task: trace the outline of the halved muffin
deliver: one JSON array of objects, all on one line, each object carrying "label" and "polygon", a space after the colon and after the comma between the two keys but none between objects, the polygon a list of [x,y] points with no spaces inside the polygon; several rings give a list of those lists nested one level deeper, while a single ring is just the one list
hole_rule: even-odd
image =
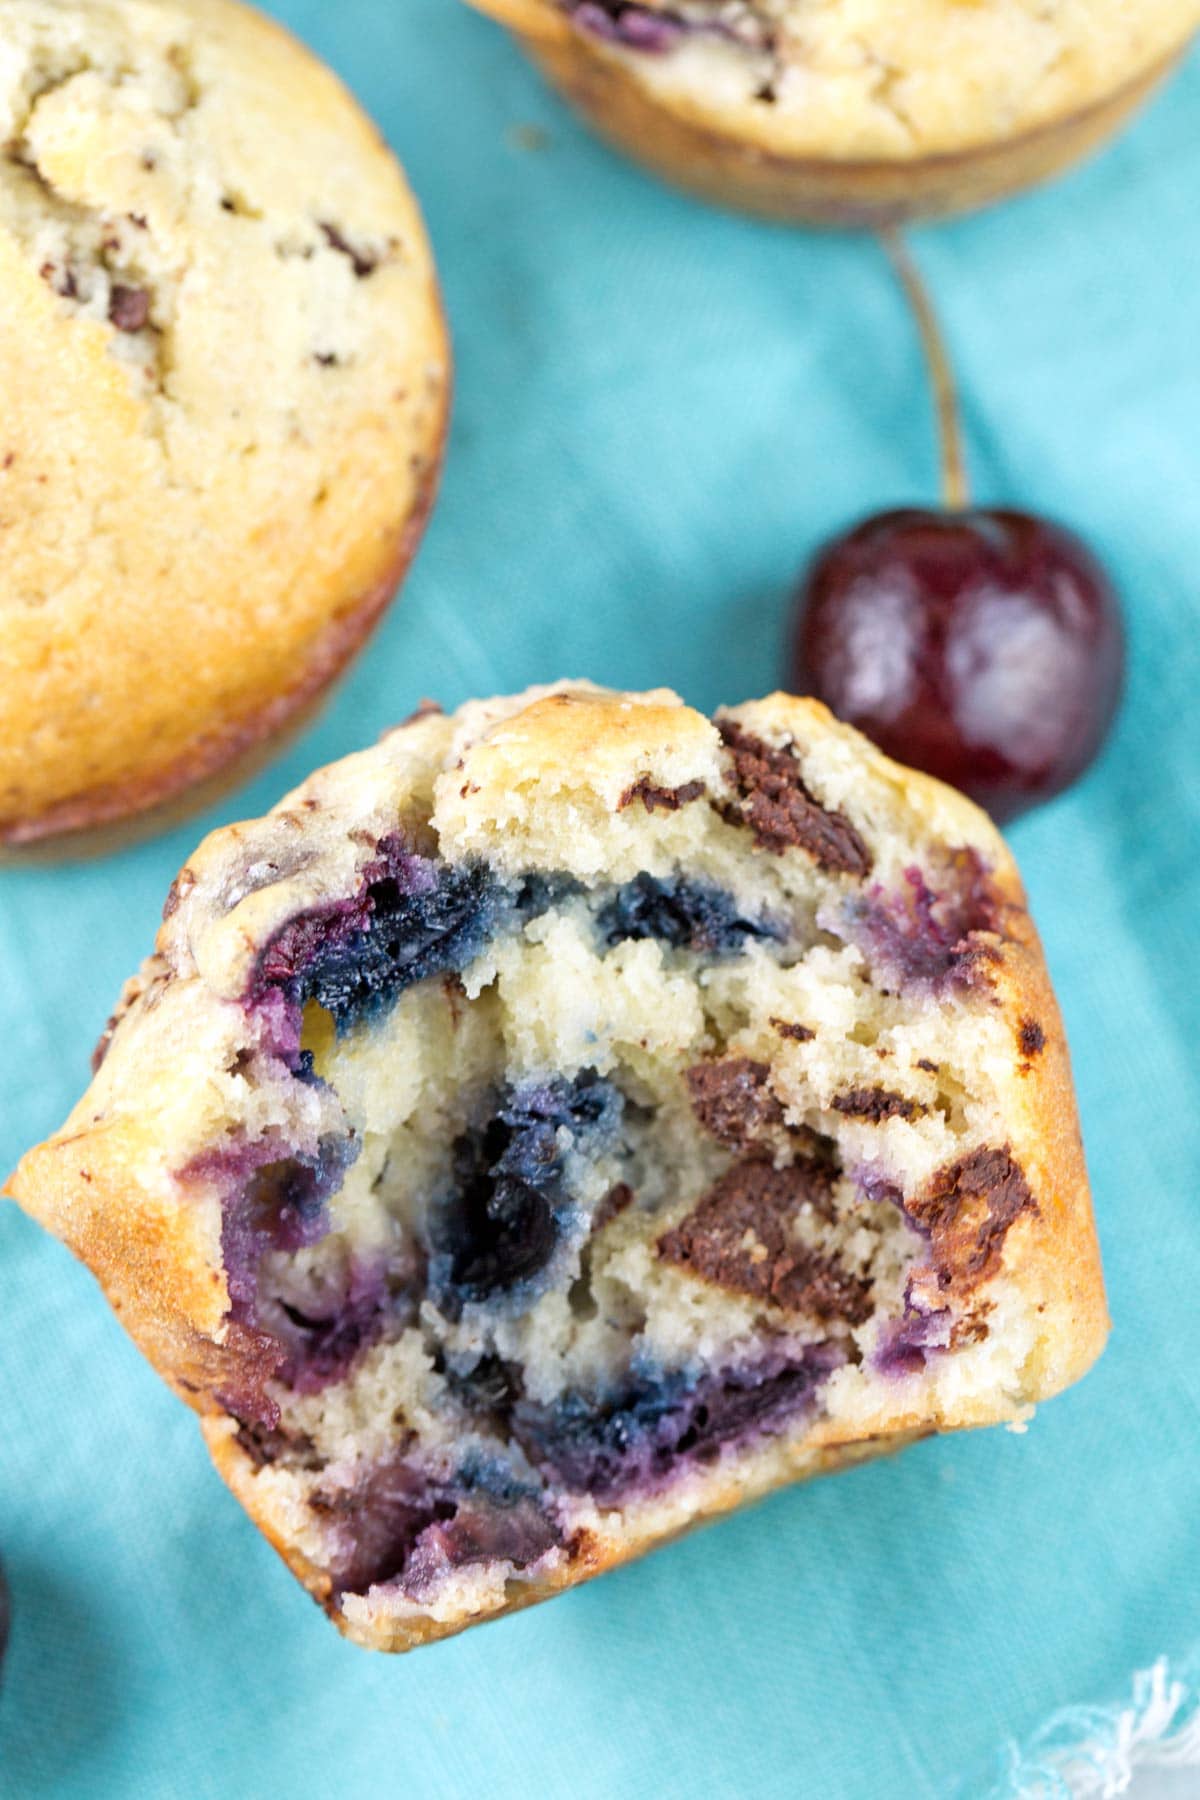
[{"label": "halved muffin", "polygon": [[1104,1344],[1104,1298],[1061,1024],[1010,855],[984,815],[949,789],[894,765],[814,703],[778,695],[706,719],[665,692],[621,695],[576,683],[418,716],[371,750],[318,772],[267,816],[210,836],[173,885],[156,951],[132,983],[104,1040],[95,1081],[60,1133],[24,1158],[10,1191],[93,1268],[135,1340],[202,1420],[216,1464],[252,1516],[341,1629],[362,1644],[399,1650],[551,1594],[771,1488],[943,1430],[1015,1419],[1083,1373]]}]

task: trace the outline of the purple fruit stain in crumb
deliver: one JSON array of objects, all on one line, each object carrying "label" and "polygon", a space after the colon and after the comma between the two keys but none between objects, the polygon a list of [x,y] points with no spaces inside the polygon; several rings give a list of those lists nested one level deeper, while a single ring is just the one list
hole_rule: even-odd
[{"label": "purple fruit stain in crumb", "polygon": [[315,1154],[284,1149],[277,1139],[265,1138],[204,1152],[182,1171],[182,1179],[214,1182],[222,1191],[222,1251],[231,1301],[248,1303],[255,1299],[258,1267],[267,1251],[294,1253],[319,1241],[328,1231],[327,1200],[338,1188],[358,1149],[350,1138],[328,1136],[319,1141]]},{"label": "purple fruit stain in crumb", "polygon": [[[448,865],[410,850],[398,837],[382,840],[376,859],[363,870],[357,894],[295,917],[279,930],[259,958],[248,999],[256,1009],[267,1007],[267,1026],[281,1053],[294,1058],[298,1046],[300,1009],[311,999],[330,1012],[339,1034],[387,1007],[404,989],[430,976],[458,972],[476,957],[500,920],[503,894],[484,864]],[[280,1015],[275,994],[283,994],[287,1009]]]},{"label": "purple fruit stain in crumb", "polygon": [[560,1530],[540,1505],[535,1491],[513,1479],[506,1482],[483,1478],[469,1462],[451,1478],[436,1478],[423,1473],[401,1456],[393,1456],[370,1469],[351,1489],[320,1494],[310,1504],[330,1526],[338,1544],[333,1571],[335,1594],[362,1593],[375,1586],[395,1586],[408,1597],[424,1600],[454,1570],[498,1562],[525,1569],[562,1544]]},{"label": "purple fruit stain in crumb", "polygon": [[260,1320],[287,1349],[286,1360],[281,1364],[276,1378],[299,1394],[314,1394],[334,1382],[344,1379],[361,1354],[380,1338],[387,1325],[401,1316],[400,1296],[416,1282],[395,1281],[380,1262],[365,1264],[352,1260],[336,1293],[324,1297],[317,1307],[276,1297],[268,1307],[260,1306]]},{"label": "purple fruit stain in crumb", "polygon": [[906,1297],[904,1313],[900,1318],[889,1322],[882,1331],[872,1359],[874,1365],[882,1374],[899,1376],[921,1373],[926,1368],[930,1354],[948,1350],[951,1344],[951,1314],[948,1308],[924,1310]]},{"label": "purple fruit stain in crumb", "polygon": [[181,1171],[181,1181],[215,1184],[222,1200],[222,1255],[229,1298],[230,1335],[226,1347],[231,1372],[220,1398],[238,1418],[268,1426],[278,1425],[279,1410],[265,1386],[296,1364],[297,1339],[276,1307],[272,1330],[272,1297],[259,1291],[263,1259],[273,1251],[291,1255],[318,1242],[329,1231],[327,1200],[338,1188],[358,1149],[353,1139],[331,1136],[321,1139],[314,1154],[288,1150],[275,1138],[236,1142],[203,1152]]},{"label": "purple fruit stain in crumb", "polygon": [[822,927],[862,949],[873,969],[886,981],[904,986],[927,987],[937,994],[987,983],[987,965],[999,959],[999,951],[989,938],[1004,935],[1004,904],[980,855],[973,848],[953,851],[935,889],[919,867],[906,868],[902,890],[890,892],[877,885],[864,897],[854,897],[835,908],[826,908],[818,918]]},{"label": "purple fruit stain in crumb", "polygon": [[600,908],[595,922],[603,943],[614,946],[625,940],[655,939],[670,948],[724,956],[739,951],[748,940],[783,940],[787,930],[768,920],[746,918],[730,893],[714,886],[687,880],[681,876],[661,878],[642,872],[625,884]]},{"label": "purple fruit stain in crumb", "polygon": [[533,1499],[521,1500],[503,1508],[485,1500],[463,1502],[448,1521],[435,1520],[421,1532],[405,1564],[402,1584],[407,1595],[419,1600],[430,1595],[451,1573],[466,1567],[497,1563],[509,1564],[518,1569],[527,1568],[559,1545],[561,1539],[555,1526]]},{"label": "purple fruit stain in crumb", "polygon": [[599,1148],[616,1138],[623,1102],[618,1089],[589,1070],[568,1082],[559,1080],[516,1089],[503,1098],[485,1126],[458,1139],[454,1153],[454,1194],[435,1227],[429,1285],[442,1309],[456,1316],[464,1303],[485,1303],[501,1296],[528,1298],[533,1280],[547,1268],[579,1212],[564,1184],[564,1134],[576,1150],[587,1143]]},{"label": "purple fruit stain in crumb", "polygon": [[569,0],[566,8],[576,26],[601,40],[652,54],[665,54],[675,47],[687,30],[683,21],[669,14],[660,14],[638,5],[626,4],[621,0]]},{"label": "purple fruit stain in crumb", "polygon": [[700,34],[718,37],[751,49],[770,49],[775,39],[771,25],[744,6],[736,15],[719,0],[685,0],[677,9],[657,8],[639,4],[634,0],[563,0],[564,8],[577,28],[603,41],[627,49],[653,55],[666,55],[688,37]]},{"label": "purple fruit stain in crumb", "polygon": [[682,1463],[714,1461],[725,1446],[785,1429],[811,1408],[824,1378],[845,1359],[840,1345],[830,1342],[810,1346],[791,1359],[778,1358],[689,1379],[685,1373],[647,1375],[607,1402],[582,1394],[569,1394],[551,1407],[520,1400],[513,1409],[512,1429],[524,1452],[548,1480],[605,1502],[617,1501],[632,1490],[652,1491],[668,1481]]}]

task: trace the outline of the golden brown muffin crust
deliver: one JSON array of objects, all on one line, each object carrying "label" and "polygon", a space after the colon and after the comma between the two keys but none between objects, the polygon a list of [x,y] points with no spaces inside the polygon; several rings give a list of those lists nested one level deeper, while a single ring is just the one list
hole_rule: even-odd
[{"label": "golden brown muffin crust", "polygon": [[219,775],[302,715],[369,633],[411,557],[436,488],[449,400],[449,351],[432,259],[416,206],[391,153],[336,78],[276,24],[227,0],[9,0],[0,91],[0,387],[0,514],[7,528],[0,617],[0,841],[16,845],[114,820]]},{"label": "golden brown muffin crust", "polygon": [[[755,53],[718,32],[697,31],[667,55],[629,50],[571,22],[564,0],[470,0],[511,28],[543,72],[608,140],[667,179],[709,200],[781,220],[831,226],[867,226],[967,210],[1047,178],[1110,136],[1162,78],[1200,23],[1198,0],[1163,0],[1136,10],[1103,0],[1062,0],[1049,7],[948,0],[907,0],[855,8],[764,0],[751,10],[773,50]],[[648,12],[673,12],[666,0],[649,0]]]}]

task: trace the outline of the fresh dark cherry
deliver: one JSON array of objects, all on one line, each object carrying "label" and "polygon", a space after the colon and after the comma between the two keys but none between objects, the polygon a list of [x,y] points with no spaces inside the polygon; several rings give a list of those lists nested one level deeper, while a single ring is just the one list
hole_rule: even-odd
[{"label": "fresh dark cherry", "polygon": [[801,589],[790,671],[795,691],[813,694],[893,756],[962,788],[1001,822],[1059,792],[1088,767],[1105,738],[1119,702],[1123,669],[1123,634],[1117,598],[1102,568],[1078,537],[1058,524],[1017,511],[908,509],[869,518],[821,550]]},{"label": "fresh dark cherry", "polygon": [[912,308],[927,359],[940,436],[944,507],[895,510],[868,518],[821,550],[799,591],[789,673],[795,691],[814,694],[894,757],[952,783],[1004,821],[1061,791],[1092,762],[1106,735],[1119,703],[1125,658],[1119,603],[1104,571],[1080,539],[1062,526],[1026,512],[978,509],[970,504],[956,391],[948,355],[927,291],[900,235],[888,231],[882,238]]}]

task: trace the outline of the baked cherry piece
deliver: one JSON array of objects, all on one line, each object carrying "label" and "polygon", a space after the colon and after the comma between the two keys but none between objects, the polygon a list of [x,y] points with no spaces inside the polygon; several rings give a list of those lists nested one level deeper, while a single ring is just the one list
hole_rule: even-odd
[{"label": "baked cherry piece", "polygon": [[969,794],[1002,822],[1061,791],[1093,762],[1120,703],[1125,644],[1118,601],[1104,570],[1078,536],[1062,526],[1023,511],[973,509],[967,502],[956,402],[945,353],[926,296],[902,245],[894,239],[890,247],[917,314],[929,359],[941,425],[945,508],[898,509],[870,517],[823,547],[800,590],[789,674],[795,692],[814,694],[894,757],[944,779]]}]

